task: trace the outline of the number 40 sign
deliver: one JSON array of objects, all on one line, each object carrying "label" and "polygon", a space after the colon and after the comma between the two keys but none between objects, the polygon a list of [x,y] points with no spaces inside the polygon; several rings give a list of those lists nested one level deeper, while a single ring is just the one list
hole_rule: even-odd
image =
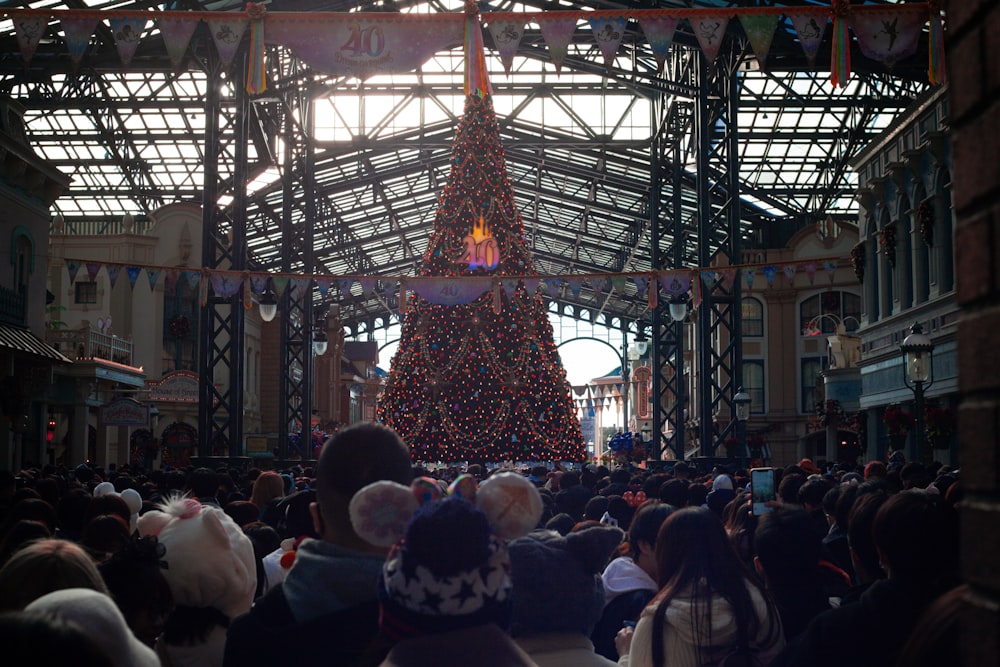
[{"label": "number 40 sign", "polygon": [[478,222],[474,223],[471,233],[465,236],[463,240],[463,249],[459,261],[468,263],[470,269],[483,268],[489,270],[495,269],[498,265],[500,260],[500,253],[498,245],[482,215],[480,215]]}]

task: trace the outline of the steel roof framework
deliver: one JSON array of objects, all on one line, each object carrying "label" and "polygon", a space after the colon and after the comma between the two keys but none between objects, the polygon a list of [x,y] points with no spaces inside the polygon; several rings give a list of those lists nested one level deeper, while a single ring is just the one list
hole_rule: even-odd
[{"label": "steel roof framework", "polygon": [[[154,209],[174,201],[199,201],[206,205],[206,267],[246,265],[254,270],[386,277],[374,292],[333,292],[349,337],[369,336],[395,322],[398,304],[393,277],[413,274],[427,244],[438,194],[449,172],[450,143],[462,106],[463,59],[460,50],[440,53],[410,74],[378,77],[362,82],[332,78],[309,70],[276,49],[269,55],[277,73],[263,97],[242,101],[241,73],[214,71],[208,36],[195,34],[185,67],[173,69],[154,30],[146,35],[128,70],[122,67],[109,31],[99,29],[80,65],[73,68],[55,31],[25,68],[7,20],[0,22],[0,87],[26,107],[27,132],[36,151],[74,178],[69,192],[54,206],[68,230],[86,234],[115,232],[124,214],[134,215],[140,231]],[[892,72],[853,53],[854,75],[843,90],[832,88],[826,71],[812,71],[787,24],[780,26],[766,68],[761,71],[743,44],[733,43],[726,87],[735,102],[723,119],[702,104],[709,133],[734,139],[722,160],[705,159],[714,150],[699,139],[696,108],[706,90],[692,73],[701,55],[691,34],[679,30],[662,76],[638,30],[632,25],[609,72],[591,38],[578,30],[561,71],[555,71],[538,30],[527,30],[509,77],[494,57],[488,58],[509,172],[539,274],[564,275],[638,271],[703,265],[720,251],[739,262],[738,245],[766,247],[788,231],[827,217],[853,219],[853,184],[847,161],[927,87],[919,53]],[[577,293],[563,286],[551,309],[624,332],[664,324],[628,282],[622,293],[587,284]],[[156,2],[22,2],[27,8],[156,9]],[[578,9],[576,3],[500,3],[493,10]],[[458,3],[396,2],[402,11],[455,11]],[[319,2],[302,8],[326,11],[370,10],[384,6]],[[226,3],[172,2],[170,9],[220,9]],[[296,137],[304,117],[311,117],[311,136],[302,144]],[[239,329],[223,317],[206,331]],[[236,351],[224,348],[215,355],[232,366]],[[698,223],[722,211],[726,225]],[[718,313],[719,320],[732,335],[732,314]],[[621,5],[601,2],[590,8],[615,9]],[[303,186],[308,155],[311,186]],[[291,143],[296,159],[281,159]]]}]

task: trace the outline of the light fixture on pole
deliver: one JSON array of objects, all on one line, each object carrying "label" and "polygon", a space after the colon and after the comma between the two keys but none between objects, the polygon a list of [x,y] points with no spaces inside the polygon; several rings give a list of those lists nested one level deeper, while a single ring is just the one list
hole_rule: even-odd
[{"label": "light fixture on pole", "polygon": [[675,404],[672,413],[673,417],[672,421],[674,453],[678,459],[684,459],[685,455],[686,401],[686,388],[684,370],[684,325],[689,313],[689,305],[687,299],[682,296],[671,300],[668,305],[668,311],[671,319],[674,323],[674,336],[676,340],[674,366],[674,384]]},{"label": "light fixture on pole", "polygon": [[312,334],[313,350],[317,356],[323,356],[326,352],[328,348],[326,309],[320,309],[316,314]]},{"label": "light fixture on pole", "polygon": [[751,396],[741,386],[732,399],[735,409],[736,422],[739,452],[746,453],[746,423],[749,417],[752,400]]},{"label": "light fixture on pole", "polygon": [[915,422],[916,430],[915,439],[918,455],[923,462],[930,463],[931,457],[924,426],[924,392],[933,384],[933,369],[932,365],[934,344],[924,332],[918,321],[911,326],[910,332],[899,346],[903,356],[904,384],[914,392]]},{"label": "light fixture on pole", "polygon": [[272,322],[276,315],[278,308],[278,301],[275,294],[271,288],[269,280],[264,291],[259,298],[258,303],[260,317],[265,322]]}]

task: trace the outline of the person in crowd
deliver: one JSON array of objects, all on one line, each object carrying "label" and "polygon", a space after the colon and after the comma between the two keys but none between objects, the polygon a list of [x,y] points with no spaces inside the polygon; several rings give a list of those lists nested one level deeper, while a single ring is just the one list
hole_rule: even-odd
[{"label": "person in crowd", "polygon": [[858,486],[850,483],[842,483],[828,490],[823,500],[823,508],[829,527],[827,534],[822,539],[823,558],[847,573],[853,581],[854,571],[851,561],[850,550],[847,531],[850,513],[858,492]]},{"label": "person in crowd", "polygon": [[217,506],[203,505],[195,498],[176,496],[152,510],[139,517],[138,527],[140,536],[156,536],[163,547],[164,574],[176,604],[165,621],[163,632],[157,640],[155,650],[165,664],[195,667],[218,667],[222,664],[227,631],[232,619],[250,609],[256,587],[256,565],[251,541],[234,521]]},{"label": "person in crowd", "polygon": [[884,480],[887,476],[887,467],[885,463],[877,460],[874,460],[867,463],[864,468],[864,481],[868,481],[874,479],[879,479]]},{"label": "person in crowd", "polygon": [[859,488],[859,492],[848,518],[848,542],[854,575],[853,579],[854,585],[842,596],[841,605],[856,602],[868,587],[877,580],[884,578],[885,574],[881,568],[879,555],[872,534],[875,516],[882,505],[890,496],[884,489],[866,485],[871,484],[867,482]]},{"label": "person in crowd", "polygon": [[637,510],[628,531],[624,554],[613,559],[603,570],[602,581],[604,596],[604,607],[591,635],[596,652],[609,660],[618,660],[618,654],[615,644],[615,636],[625,623],[637,621],[642,610],[658,591],[655,547],[660,526],[674,510],[674,506],[653,500],[648,501]]},{"label": "person in crowd", "polygon": [[[463,667],[472,661],[480,667],[524,667],[537,664],[509,636],[514,597],[508,541],[527,535],[537,524],[543,507],[537,489],[518,473],[503,473],[489,477],[479,488],[460,477],[453,484],[454,491],[442,499],[426,501],[414,511],[402,534],[388,536],[398,540],[383,565],[378,584],[380,609],[378,638],[372,644],[362,664],[377,664],[383,667],[424,667],[430,656],[437,667]],[[353,514],[358,528],[378,522],[376,513],[371,509]],[[403,497],[412,496],[410,489],[402,488]],[[551,589],[553,596],[562,593]]]},{"label": "person in crowd", "polygon": [[72,541],[80,541],[88,513],[88,509],[92,496],[82,488],[71,488],[60,498],[56,507],[58,522],[58,527],[54,534],[55,536]]},{"label": "person in crowd", "polygon": [[273,527],[261,521],[254,521],[242,527],[244,532],[250,539],[252,543],[256,565],[257,584],[254,599],[259,598],[268,589],[268,582],[266,573],[264,569],[263,559],[268,555],[280,549],[281,537]]},{"label": "person in crowd", "polygon": [[130,541],[130,532],[128,523],[117,514],[106,514],[94,517],[90,519],[84,529],[80,543],[96,562],[101,562],[125,546]]},{"label": "person in crowd", "polygon": [[91,557],[79,546],[69,541],[54,538],[35,541],[16,552],[0,570],[0,611],[21,610],[29,603],[47,593],[66,588],[89,588],[106,594],[108,590]]},{"label": "person in crowd", "polygon": [[673,478],[666,481],[659,488],[657,497],[664,503],[679,509],[687,506],[688,498],[688,483],[686,479]]},{"label": "person in crowd", "polygon": [[513,586],[513,603],[511,634],[519,646],[541,667],[558,667],[568,665],[576,667],[611,667],[617,663],[596,653],[590,637],[604,607],[604,588],[600,573],[625,534],[616,527],[598,526],[575,531],[564,537],[553,531],[537,530],[511,542],[509,548]]},{"label": "person in crowd", "polygon": [[936,667],[956,663],[961,645],[960,621],[966,597],[969,593],[969,584],[960,584],[946,592],[935,600],[920,617],[900,651],[896,667]]},{"label": "person in crowd", "polygon": [[775,507],[760,517],[754,535],[754,564],[779,610],[786,642],[801,633],[812,618],[831,607],[820,570],[821,541],[815,530],[814,521],[806,510],[794,505]]},{"label": "person in crowd", "polygon": [[829,525],[823,506],[823,500],[826,494],[832,487],[832,483],[820,476],[811,476],[799,487],[797,503],[806,510],[813,521],[814,528],[820,541],[829,533]]},{"label": "person in crowd", "polygon": [[188,476],[185,483],[185,487],[190,497],[196,499],[203,505],[221,507],[217,497],[220,486],[220,479],[218,473],[206,467],[197,467]]},{"label": "person in crowd", "polygon": [[841,606],[818,615],[796,639],[792,641],[773,663],[777,667],[805,665],[821,667],[838,665],[881,666],[894,664],[901,648],[923,612],[934,599],[957,583],[957,520],[934,495],[918,490],[896,493],[883,503],[875,516],[872,534],[886,578],[875,582],[862,594],[856,603]]},{"label": "person in crowd", "polygon": [[57,514],[53,506],[39,498],[25,498],[18,501],[12,506],[0,528],[0,539],[4,538],[14,524],[22,520],[38,521],[46,525],[51,534],[57,530]]},{"label": "person in crowd", "polygon": [[294,646],[305,655],[323,655],[332,663],[348,665],[358,660],[377,631],[379,608],[375,588],[388,548],[373,545],[360,538],[350,522],[349,503],[358,490],[382,479],[409,485],[413,475],[409,449],[393,430],[379,424],[361,423],[341,429],[324,445],[317,467],[316,502],[309,505],[318,539],[304,539],[288,559],[292,564],[283,581],[257,600],[250,612],[238,618],[231,624],[226,644],[224,664],[232,667],[273,666],[288,661],[288,646]]},{"label": "person in crowd", "polygon": [[41,521],[22,519],[13,524],[0,542],[0,568],[4,565],[10,557],[24,546],[36,540],[53,537],[49,527]]},{"label": "person in crowd", "polygon": [[704,484],[695,482],[688,485],[688,499],[687,506],[692,507],[700,507],[706,504],[706,501],[709,490]]},{"label": "person in crowd", "polygon": [[285,481],[279,473],[272,471],[263,471],[254,481],[250,501],[258,510],[258,520],[276,528],[280,517],[278,509],[278,505],[285,494]]},{"label": "person in crowd", "polygon": [[5,664],[18,665],[71,665],[75,667],[116,667],[111,658],[98,644],[95,638],[83,627],[51,612],[34,611],[0,612],[0,645],[2,645]]},{"label": "person in crowd", "polygon": [[563,473],[559,480],[559,490],[555,495],[555,504],[559,511],[567,513],[577,522],[583,520],[584,510],[593,493],[588,487],[580,483],[581,472],[573,470],[568,470]]},{"label": "person in crowd", "polygon": [[800,502],[799,497],[799,490],[805,483],[806,477],[799,473],[792,472],[790,473],[786,470],[777,486],[778,492],[778,499],[784,504],[797,504]]},{"label": "person in crowd", "polygon": [[170,587],[164,575],[161,562],[166,550],[156,537],[142,537],[134,536],[128,544],[98,566],[99,572],[115,602],[133,633],[142,642],[152,648],[162,632],[166,621],[174,607],[174,602]]},{"label": "person in crowd", "polygon": [[690,507],[672,513],[660,528],[656,547],[658,582],[661,588],[642,613],[634,629],[627,627],[620,630],[616,638],[620,665],[635,667],[697,667],[737,658],[766,665],[780,651],[784,643],[778,611],[755,577],[740,560],[728,538],[720,519],[708,508]]},{"label": "person in crowd", "polygon": [[707,494],[706,498],[705,505],[716,514],[717,517],[722,518],[724,509],[728,503],[734,499],[735,495],[733,480],[728,474],[720,473],[713,479],[712,486],[712,490]]},{"label": "person in crowd", "polygon": [[235,500],[227,502],[223,509],[239,526],[244,527],[252,523],[259,521],[261,512],[256,505],[247,500]]},{"label": "person in crowd", "polygon": [[[25,611],[32,612],[53,613],[86,629],[87,633],[110,659],[113,667],[160,667],[161,663],[154,650],[137,639],[128,626],[122,614],[108,595],[91,589],[83,588],[69,588],[49,593],[28,604]],[[65,664],[77,664],[75,660]]]}]

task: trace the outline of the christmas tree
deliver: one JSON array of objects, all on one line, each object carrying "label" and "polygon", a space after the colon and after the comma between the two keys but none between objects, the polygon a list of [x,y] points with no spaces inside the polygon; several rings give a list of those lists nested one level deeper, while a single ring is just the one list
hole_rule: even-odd
[{"label": "christmas tree", "polygon": [[483,56],[482,35],[474,6],[467,9],[465,107],[452,148],[450,177],[441,194],[432,235],[416,282],[432,285],[405,299],[401,338],[378,409],[378,419],[396,430],[411,448],[415,461],[581,461],[586,455],[579,422],[553,335],[545,303],[537,291],[533,260],[523,238],[523,221],[513,198]]}]

